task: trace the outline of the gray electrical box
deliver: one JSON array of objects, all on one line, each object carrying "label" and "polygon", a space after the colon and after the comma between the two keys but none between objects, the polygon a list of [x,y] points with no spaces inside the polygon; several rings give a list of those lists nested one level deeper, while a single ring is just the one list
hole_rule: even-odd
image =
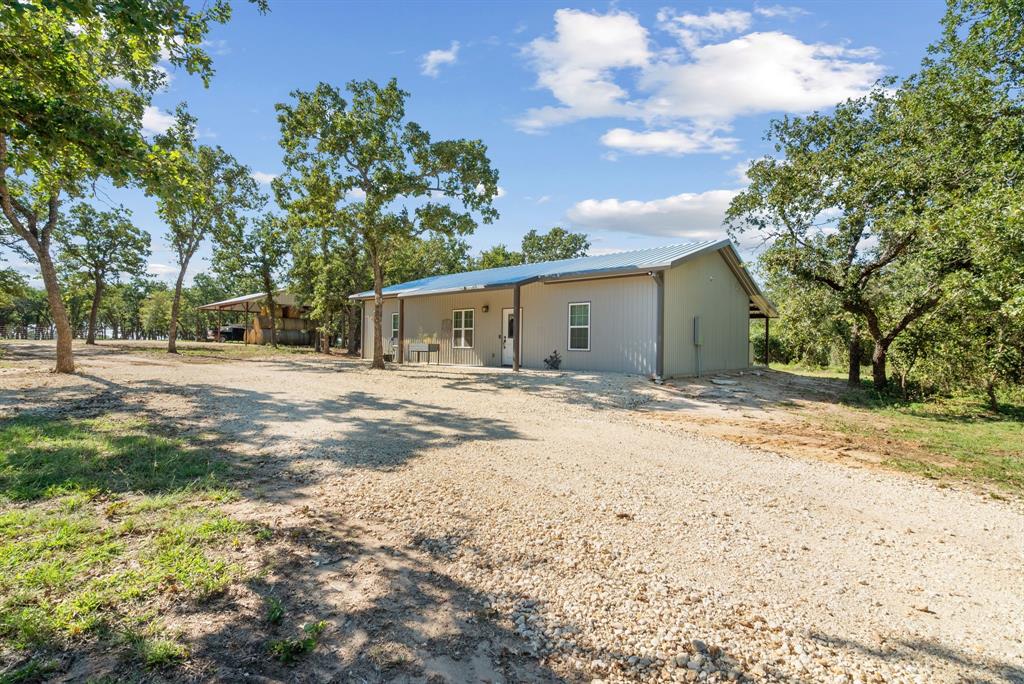
[{"label": "gray electrical box", "polygon": [[702,346],[704,342],[700,316],[694,316],[693,321],[693,342],[695,346]]}]

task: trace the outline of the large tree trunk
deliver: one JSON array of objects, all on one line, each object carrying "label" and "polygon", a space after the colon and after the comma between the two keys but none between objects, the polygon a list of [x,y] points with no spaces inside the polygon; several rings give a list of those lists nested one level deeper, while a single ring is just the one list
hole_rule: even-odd
[{"label": "large tree trunk", "polygon": [[373,328],[373,357],[371,368],[380,369],[385,369],[383,352],[382,321],[383,295],[382,296],[383,278],[379,258],[376,252],[372,252],[371,257],[374,281],[374,305]]},{"label": "large tree trunk", "polygon": [[1000,413],[1000,407],[997,394],[996,393],[996,382],[992,377],[986,378],[985,388],[988,406],[989,410],[994,413]]},{"label": "large tree trunk", "polygon": [[880,393],[886,390],[888,383],[886,367],[887,361],[887,346],[876,340],[872,357],[872,376],[874,389]]},{"label": "large tree trunk", "polygon": [[47,250],[44,248],[35,250],[38,259],[53,322],[56,328],[56,362],[55,373],[73,373],[75,369],[72,348],[72,331],[62,297],[55,269],[51,258]]},{"label": "large tree trunk", "polygon": [[103,290],[104,284],[101,278],[97,276],[94,283],[94,292],[88,322],[88,326],[86,344],[95,345],[96,326],[99,308]]},{"label": "large tree trunk", "polygon": [[357,353],[359,345],[359,331],[360,311],[358,308],[349,306],[346,310],[347,332],[347,353],[352,354]]},{"label": "large tree trunk", "polygon": [[848,386],[853,387],[859,387],[861,382],[860,371],[860,362],[862,353],[860,332],[858,324],[854,324],[851,329],[849,341],[849,351]]},{"label": "large tree trunk", "polygon": [[177,354],[176,344],[178,320],[180,312],[180,303],[183,286],[183,282],[191,255],[189,255],[183,261],[176,282],[172,305],[171,316],[168,334],[168,345],[167,352],[173,354]]}]

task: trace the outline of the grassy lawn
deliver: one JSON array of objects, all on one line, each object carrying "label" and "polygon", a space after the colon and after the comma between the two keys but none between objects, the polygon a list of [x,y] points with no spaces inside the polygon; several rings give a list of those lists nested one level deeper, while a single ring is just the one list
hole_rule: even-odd
[{"label": "grassy lawn", "polygon": [[49,657],[61,650],[97,646],[116,649],[134,667],[161,667],[186,658],[189,652],[159,620],[157,605],[163,599],[203,601],[245,577],[242,567],[232,559],[232,550],[256,540],[264,533],[223,513],[220,505],[238,495],[223,486],[224,466],[207,451],[160,434],[144,422],[123,416],[83,420],[24,417],[0,422],[0,644],[3,652],[33,656],[27,664],[1,678],[5,681],[35,681],[45,676]]},{"label": "grassy lawn", "polygon": [[[183,357],[234,359],[248,359],[274,357],[295,357],[320,354],[309,346],[293,346],[281,345],[276,348],[268,345],[248,345],[241,342],[206,343],[183,342],[179,341],[176,346],[179,354]],[[116,349],[125,352],[153,355],[166,354],[166,341],[109,341],[100,341],[100,346]],[[337,349],[334,353],[340,353]]]},{"label": "grassy lawn", "polygon": [[[927,402],[904,402],[897,399],[877,396],[870,388],[870,368],[862,370],[864,389],[847,391],[842,402],[852,410],[843,414],[830,413],[819,419],[829,427],[871,442],[894,441],[908,447],[901,455],[888,457],[883,464],[902,471],[915,473],[936,480],[960,480],[983,484],[1001,491],[1024,495],[1024,406],[1005,402],[999,414],[989,411],[981,397],[940,398]],[[845,381],[845,369],[773,366],[778,369],[797,374]]]}]

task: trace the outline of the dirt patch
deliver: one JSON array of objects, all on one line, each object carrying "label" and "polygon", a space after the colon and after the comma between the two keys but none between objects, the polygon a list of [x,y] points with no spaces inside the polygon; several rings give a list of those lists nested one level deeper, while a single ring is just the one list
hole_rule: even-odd
[{"label": "dirt patch", "polygon": [[[803,458],[895,472],[890,464],[893,459],[909,459],[941,467],[955,467],[955,460],[924,448],[920,443],[887,434],[889,419],[839,402],[845,393],[843,382],[824,378],[803,377],[772,371],[756,370],[720,374],[701,379],[677,380],[666,383],[663,395],[642,408],[652,420],[668,423],[688,432],[727,440],[734,443]],[[872,429],[853,432],[835,426],[870,425]],[[966,483],[976,491],[996,491],[976,483]]]}]

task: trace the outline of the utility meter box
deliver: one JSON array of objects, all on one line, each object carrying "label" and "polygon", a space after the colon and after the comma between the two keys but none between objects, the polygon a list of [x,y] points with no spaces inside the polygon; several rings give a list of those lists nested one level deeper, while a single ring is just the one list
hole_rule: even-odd
[{"label": "utility meter box", "polygon": [[701,346],[704,344],[703,331],[700,316],[694,316],[693,321],[693,342],[695,346]]}]

